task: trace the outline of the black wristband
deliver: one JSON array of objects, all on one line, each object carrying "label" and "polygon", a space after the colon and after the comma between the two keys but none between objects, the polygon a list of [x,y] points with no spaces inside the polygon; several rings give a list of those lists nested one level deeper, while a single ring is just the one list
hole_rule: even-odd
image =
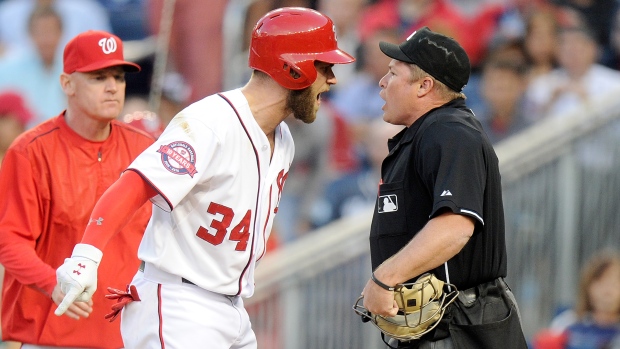
[{"label": "black wristband", "polygon": [[373,273],[371,275],[371,280],[375,283],[380,287],[388,291],[394,291],[395,289],[395,287],[391,287],[378,280],[375,276],[373,271]]}]

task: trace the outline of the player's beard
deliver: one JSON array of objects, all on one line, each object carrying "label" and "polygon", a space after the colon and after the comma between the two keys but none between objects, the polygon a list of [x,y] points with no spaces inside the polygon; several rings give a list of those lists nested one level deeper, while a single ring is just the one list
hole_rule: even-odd
[{"label": "player's beard", "polygon": [[299,90],[291,90],[287,98],[287,109],[291,110],[295,118],[307,124],[314,122],[316,118],[316,111],[315,107],[316,99],[313,95],[312,89],[310,87]]}]

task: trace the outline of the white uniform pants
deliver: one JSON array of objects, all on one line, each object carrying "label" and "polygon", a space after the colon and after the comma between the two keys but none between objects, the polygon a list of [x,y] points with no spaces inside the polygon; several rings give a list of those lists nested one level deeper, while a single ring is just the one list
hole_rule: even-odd
[{"label": "white uniform pants", "polygon": [[207,291],[195,285],[182,282],[180,277],[160,270],[146,262],[144,270],[137,273],[132,282],[137,289],[141,301],[130,302],[123,310],[121,316],[121,332],[126,349],[190,349],[194,348],[215,349],[257,349],[256,337],[251,327],[250,320],[240,297],[231,297]]}]

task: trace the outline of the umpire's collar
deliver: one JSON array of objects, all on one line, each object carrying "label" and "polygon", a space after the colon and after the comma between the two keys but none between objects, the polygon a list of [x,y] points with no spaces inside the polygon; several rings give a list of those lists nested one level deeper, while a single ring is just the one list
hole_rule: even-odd
[{"label": "umpire's collar", "polygon": [[464,98],[457,98],[437,107],[430,110],[419,118],[409,127],[404,129],[397,134],[392,138],[388,140],[388,147],[390,154],[398,149],[402,145],[412,142],[417,132],[424,121],[428,117],[432,114],[439,109],[444,108],[467,109]]}]

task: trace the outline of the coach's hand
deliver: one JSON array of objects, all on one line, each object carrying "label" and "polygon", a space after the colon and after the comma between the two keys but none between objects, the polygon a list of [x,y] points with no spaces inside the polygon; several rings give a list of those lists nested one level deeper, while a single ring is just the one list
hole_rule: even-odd
[{"label": "coach's hand", "polygon": [[[77,301],[70,305],[64,314],[66,316],[73,319],[78,320],[81,318],[88,318],[93,310],[93,301],[91,300],[87,302],[79,302]],[[61,290],[58,284],[54,288],[52,293],[52,297],[53,302],[57,305],[61,304],[62,300],[64,299],[65,295]]]},{"label": "coach's hand", "polygon": [[89,302],[97,287],[97,269],[102,257],[102,252],[94,246],[83,244],[77,244],[74,249],[71,257],[66,259],[64,263],[56,270],[58,284],[65,297],[55,311],[55,315],[59,316],[65,313],[71,304],[75,301]]}]

